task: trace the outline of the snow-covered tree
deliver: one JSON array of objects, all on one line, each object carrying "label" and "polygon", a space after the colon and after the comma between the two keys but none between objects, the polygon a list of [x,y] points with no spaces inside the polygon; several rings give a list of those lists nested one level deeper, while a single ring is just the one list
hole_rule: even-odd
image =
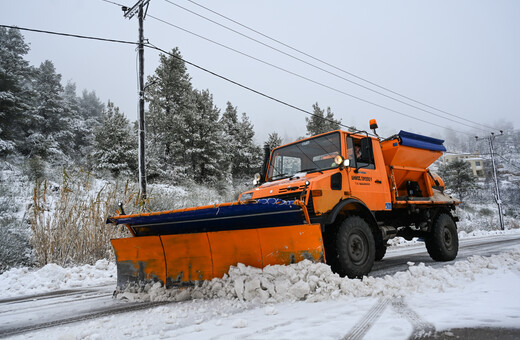
[{"label": "snow-covered tree", "polygon": [[279,135],[277,132],[273,132],[269,134],[268,137],[267,141],[265,143],[271,150],[283,144],[283,140]]},{"label": "snow-covered tree", "polygon": [[476,178],[473,176],[470,164],[463,160],[455,160],[443,165],[439,168],[439,172],[445,183],[447,188],[453,191],[458,197],[462,202],[475,187]]},{"label": "snow-covered tree", "polygon": [[309,118],[305,117],[306,121],[307,135],[311,136],[339,129],[340,127],[341,120],[336,120],[332,111],[330,107],[327,107],[327,113],[325,116],[324,110],[320,109],[318,102],[313,105],[313,111],[314,115]]},{"label": "snow-covered tree", "polygon": [[[92,148],[94,143],[94,131],[101,123],[105,106],[97,96],[94,91],[83,90],[81,97],[76,98],[78,107],[79,119],[75,121],[73,126],[76,160],[81,163],[85,156],[92,152]],[[72,94],[70,99],[68,99],[67,90],[67,86],[65,89],[65,97],[66,105],[73,106],[77,104],[73,101]]]},{"label": "snow-covered tree", "polygon": [[226,108],[219,123],[222,127],[224,144],[223,149],[226,155],[225,160],[225,168],[235,177],[249,177],[259,168],[261,161],[261,150],[254,142],[254,132],[253,127],[246,113],[242,113],[241,119],[239,121],[237,108],[228,101]]},{"label": "snow-covered tree", "polygon": [[31,113],[29,127],[27,131],[25,142],[22,146],[22,150],[23,154],[32,156],[37,155],[45,159],[49,159],[54,160],[63,159],[70,150],[73,143],[73,134],[70,128],[71,124],[70,112],[65,112],[64,107],[64,102],[62,97],[63,89],[61,83],[61,75],[56,72],[54,65],[51,61],[45,60],[37,70],[34,83],[34,89],[36,93],[36,106]]},{"label": "snow-covered tree", "polygon": [[135,175],[137,170],[137,136],[128,119],[119,110],[110,100],[107,105],[107,109],[103,113],[102,120],[102,124],[95,129],[94,151],[91,157],[94,169],[101,171],[109,171],[114,177]]},{"label": "snow-covered tree", "polygon": [[149,104],[146,123],[148,146],[149,153],[147,153],[148,167],[152,176],[158,176],[175,180],[177,176],[186,177],[184,173],[187,168],[184,143],[185,137],[184,117],[194,108],[194,98],[191,82],[184,62],[178,58],[182,56],[176,47],[169,55],[160,54],[160,63],[152,76],[148,77],[146,97]]},{"label": "snow-covered tree", "polygon": [[198,91],[194,90],[195,104],[194,110],[187,111],[183,118],[183,126],[185,130],[184,139],[182,142],[185,152],[186,160],[190,162],[193,179],[198,183],[213,182],[222,178],[222,161],[224,157],[220,130],[220,126],[216,123],[219,119],[219,110],[213,103],[213,98],[208,90]]},{"label": "snow-covered tree", "polygon": [[251,177],[254,173],[259,171],[262,163],[263,157],[262,151],[260,147],[254,143],[254,134],[253,125],[250,121],[246,113],[242,113],[241,119],[238,125],[238,132],[237,139],[240,144],[235,153],[236,162],[233,174],[237,176],[242,176]]},{"label": "snow-covered tree", "polygon": [[25,137],[24,131],[28,130],[29,114],[33,106],[33,101],[34,93],[32,89],[31,82],[35,71],[23,57],[28,53],[29,48],[19,30],[15,29],[8,29],[0,27],[0,155],[5,155],[14,152]]}]

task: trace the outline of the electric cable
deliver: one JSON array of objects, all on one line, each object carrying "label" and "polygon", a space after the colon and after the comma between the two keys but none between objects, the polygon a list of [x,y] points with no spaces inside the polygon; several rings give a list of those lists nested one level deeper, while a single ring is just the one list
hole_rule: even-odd
[{"label": "electric cable", "polygon": [[433,109],[437,111],[442,112],[446,114],[451,115],[466,121],[492,129],[494,128],[466,119],[429,105],[419,101],[413,99],[407,96],[392,90],[388,88],[377,84],[364,78],[329,63],[319,58],[313,56],[307,53],[287,44],[281,41],[271,37],[261,32],[239,22],[220,13],[215,11],[192,0],[186,0],[189,2],[238,25],[264,37],[279,44],[299,53],[324,64],[328,66],[365,82],[379,88],[400,96],[411,101]]},{"label": "electric cable", "polygon": [[473,134],[457,130],[428,121],[422,119],[376,103],[351,94],[301,75],[292,71],[286,69],[265,61],[213,40],[193,32],[154,16],[148,13],[148,17],[178,29],[184,32],[192,35],[244,56],[279,70],[315,84],[344,95],[374,106],[390,111],[408,118],[420,121],[424,123],[471,136],[473,136]]},{"label": "electric cable", "polygon": [[[179,59],[190,65],[229,82],[255,93],[262,96],[294,109],[328,121],[336,123],[336,121],[330,120],[325,117],[321,117],[311,112],[298,107],[261,92],[230,79],[186,60],[178,57],[168,52],[153,45],[148,42],[144,46],[154,49]],[[33,29],[8,25],[0,25],[0,27],[12,28],[40,33],[56,35],[70,37],[93,40],[116,43],[136,45],[140,43],[121,40],[111,39],[89,36],[43,30]],[[358,99],[376,106],[396,113],[428,124],[465,134],[473,136],[468,133],[456,130],[423,120],[400,112],[360,98]],[[340,123],[341,126],[351,129],[355,128]],[[352,95],[345,93],[347,95],[352,96]]]},{"label": "electric cable", "polygon": [[[173,24],[167,21],[148,14],[151,18],[171,26],[202,39],[211,42],[229,50],[270,66],[321,86],[348,96],[361,101],[378,107],[404,116],[408,118],[417,120],[425,123],[456,132],[468,135],[468,133],[433,123],[401,112],[373,102],[366,100],[362,98],[337,89],[311,79],[262,60],[210,39]],[[336,75],[332,73],[286,53],[243,34],[227,27],[201,15],[187,9],[168,0],[164,1],[186,10],[196,15],[204,18],[218,25],[231,30],[236,33],[253,40],[261,44],[276,50],[282,53],[290,56],[298,60],[324,71]],[[377,93],[400,102],[431,114],[438,117],[466,126],[473,129],[481,129],[440,116],[428,111],[386,95],[375,91]],[[101,0],[103,1],[115,4],[119,6],[124,6],[108,0]],[[341,78],[351,82],[351,80],[338,76]],[[352,82],[363,87],[365,86]],[[372,91],[374,90],[367,88]]]},{"label": "electric cable", "polygon": [[[328,119],[328,118],[319,116],[309,111],[296,106],[252,88],[231,79],[198,65],[176,55],[158,47],[148,42],[144,46],[161,52],[177,59],[185,63],[205,72],[238,86],[249,91],[264,97],[281,104],[296,110],[307,114],[312,116],[317,117],[330,122],[337,123],[335,120]],[[340,123],[337,125],[350,129],[358,130],[353,127]]]},{"label": "electric cable", "polygon": [[[421,111],[425,112],[438,118],[445,119],[455,123],[463,125],[470,128],[485,131],[489,131],[478,127],[468,125],[464,123],[442,116],[430,111],[383,93],[339,75],[281,50],[242,33],[195,12],[180,5],[176,4],[169,0],[164,0],[165,2],[182,9],[212,23],[224,28],[239,35],[294,59],[312,67],[334,76],[350,83],[405,105],[407,105]],[[266,38],[276,42],[282,45],[306,56],[354,77],[362,80],[372,85],[417,103],[448,115],[470,123],[476,125],[482,126],[493,130],[495,129],[487,126],[447,112],[428,105],[376,84],[337,67],[306,53],[292,47],[276,39],[270,37],[262,33],[225,16],[206,7],[198,4],[194,1],[188,0],[192,3],[228,20],[234,23],[252,31]]]},{"label": "electric cable", "polygon": [[11,25],[6,25],[0,24],[0,27],[15,29],[40,33],[70,37],[78,38],[82,39],[93,40],[108,42],[118,43],[123,44],[138,45],[138,42],[134,42],[122,40],[104,38],[89,36],[81,35],[66,33],[51,31],[35,29]]}]

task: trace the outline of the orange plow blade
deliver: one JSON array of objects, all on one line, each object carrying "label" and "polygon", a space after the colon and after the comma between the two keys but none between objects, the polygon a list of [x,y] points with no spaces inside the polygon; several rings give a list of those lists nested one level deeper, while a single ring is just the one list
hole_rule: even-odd
[{"label": "orange plow blade", "polygon": [[169,211],[130,215],[120,215],[108,218],[107,223],[126,225],[134,237],[111,240],[115,252],[118,274],[118,288],[123,289],[129,285],[143,285],[150,282],[160,282],[167,287],[187,285],[202,281],[221,277],[229,271],[229,267],[239,263],[259,268],[269,265],[294,263],[306,259],[317,262],[325,262],[325,256],[320,224],[311,224],[304,204],[300,201],[285,201],[277,199],[264,199],[245,203],[239,202]]},{"label": "orange plow blade", "polygon": [[270,265],[281,264],[289,264],[308,259],[315,262],[325,262],[322,236],[319,224],[299,225],[254,229],[208,232],[192,234],[166,235],[124,238],[111,241],[116,254],[118,275],[118,288],[122,289],[133,284],[142,285],[149,282],[160,282],[167,287],[187,285],[193,284],[199,281],[220,278],[227,273],[230,267],[239,263],[260,268]]}]

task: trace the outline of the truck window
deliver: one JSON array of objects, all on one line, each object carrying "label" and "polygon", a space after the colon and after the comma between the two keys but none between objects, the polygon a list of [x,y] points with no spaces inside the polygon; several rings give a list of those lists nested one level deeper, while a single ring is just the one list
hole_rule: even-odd
[{"label": "truck window", "polygon": [[306,172],[319,171],[332,168],[337,166],[334,162],[335,156],[339,155],[341,150],[340,145],[340,134],[336,132],[330,134],[305,140],[275,149],[273,152],[268,172],[268,180],[275,180],[292,176],[300,172]]},{"label": "truck window", "polygon": [[372,145],[372,141],[369,137],[363,138],[357,138],[349,136],[347,138],[347,154],[350,161],[350,167],[358,168],[362,168],[375,169],[374,159],[373,154]]}]

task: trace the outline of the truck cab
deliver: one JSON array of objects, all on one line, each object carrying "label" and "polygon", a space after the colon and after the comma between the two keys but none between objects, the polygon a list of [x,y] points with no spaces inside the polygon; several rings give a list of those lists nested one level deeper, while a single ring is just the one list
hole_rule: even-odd
[{"label": "truck cab", "polygon": [[367,135],[355,134],[340,130],[336,130],[282,146],[272,150],[266,172],[263,177],[266,181],[256,188],[241,195],[240,200],[273,197],[289,200],[298,199],[305,189],[307,197],[307,207],[315,221],[327,214],[342,201],[346,199],[356,200],[365,205],[369,211],[384,211],[392,208],[387,174],[383,157],[378,139]]}]

